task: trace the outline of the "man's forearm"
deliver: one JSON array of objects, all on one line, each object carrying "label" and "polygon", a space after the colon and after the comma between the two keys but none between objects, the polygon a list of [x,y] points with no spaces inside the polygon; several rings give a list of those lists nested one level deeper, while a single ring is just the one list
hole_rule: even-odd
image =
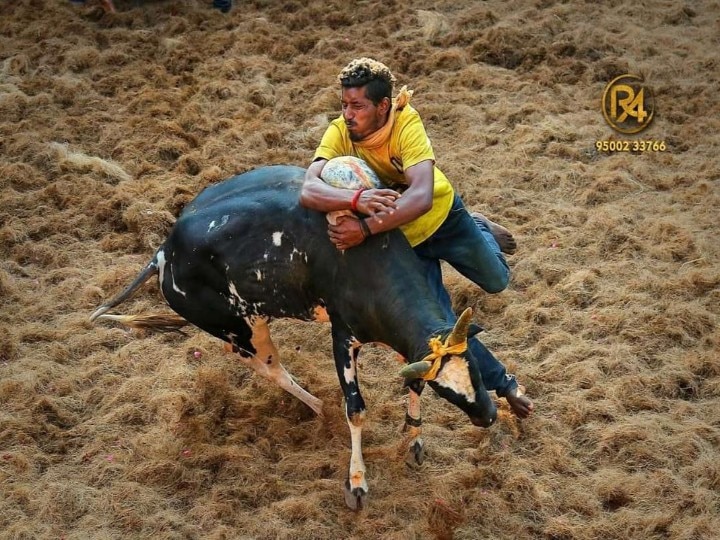
[{"label": "man's forearm", "polygon": [[393,212],[378,212],[371,218],[366,219],[366,223],[373,234],[389,230],[411,222],[428,212],[432,208],[434,188],[434,163],[430,160],[425,160],[405,170],[405,177],[409,186],[397,201],[397,205]]},{"label": "man's forearm", "polygon": [[426,194],[421,192],[414,192],[409,188],[397,201],[397,206],[392,213],[386,212],[380,212],[371,217],[366,218],[366,222],[372,234],[387,231],[393,229],[410,222],[418,218],[429,211],[432,207],[432,197],[428,198]]},{"label": "man's forearm", "polygon": [[311,209],[324,212],[328,212],[340,210],[347,210],[351,208],[352,199],[356,191],[347,189],[333,187],[325,183],[319,178],[315,179],[306,177],[300,196],[300,204],[305,207]]},{"label": "man's forearm", "polygon": [[314,162],[306,172],[305,179],[300,196],[300,204],[304,207],[323,212],[329,212],[343,210],[353,210],[370,215],[380,212],[392,213],[396,206],[396,201],[400,196],[396,191],[385,188],[371,188],[360,192],[356,189],[350,189],[338,188],[327,184],[317,175],[323,170],[320,163]]}]

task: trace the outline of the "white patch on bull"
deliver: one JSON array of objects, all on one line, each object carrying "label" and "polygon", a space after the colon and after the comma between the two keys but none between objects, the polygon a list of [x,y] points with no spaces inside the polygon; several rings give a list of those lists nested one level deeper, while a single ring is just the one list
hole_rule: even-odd
[{"label": "white patch on bull", "polygon": [[255,273],[257,281],[262,281],[263,277],[262,271],[256,268]]},{"label": "white patch on bull", "polygon": [[451,390],[457,394],[464,396],[469,403],[475,403],[475,393],[470,376],[468,365],[466,360],[457,356],[452,356],[445,364],[436,378],[435,382],[440,385]]},{"label": "white patch on bull", "polygon": [[[350,365],[344,368],[344,379],[347,384],[351,384],[355,382],[357,373],[356,366],[356,362],[354,359],[354,350],[356,347],[357,340],[355,338],[351,338],[351,340],[347,343],[348,347],[347,349],[350,360]],[[351,393],[353,395],[357,394],[357,390]]]},{"label": "white patch on bull", "polygon": [[232,282],[228,282],[228,289],[230,293],[230,303],[232,307],[236,308],[238,313],[247,313],[247,302],[240,296],[234,283]]},{"label": "white patch on bull", "polygon": [[283,234],[282,230],[278,232],[274,232],[272,235],[272,239],[273,243],[275,246],[280,247],[282,243],[281,240]]},{"label": "white patch on bull", "polygon": [[229,219],[229,215],[226,215],[222,216],[220,224],[216,224],[216,221],[214,220],[210,222],[207,232],[210,233],[213,229],[218,228],[220,228],[227,224],[227,223]]},{"label": "white patch on bull", "polygon": [[156,257],[158,262],[159,278],[159,283],[160,289],[162,292],[163,286],[164,273],[164,269],[166,262],[165,256],[163,250],[158,250]]},{"label": "white patch on bull", "polygon": [[[231,305],[235,310],[236,314],[244,316],[250,313],[262,313],[262,306],[264,306],[266,302],[259,302],[249,303],[240,296],[234,283],[229,282],[228,287],[230,294],[229,300]],[[257,315],[252,315],[251,319],[256,316]]]},{"label": "white patch on bull", "polygon": [[174,291],[180,293],[183,297],[187,296],[185,292],[180,289],[177,285],[175,281],[174,274],[172,270],[172,265],[170,266],[170,270],[172,281],[172,287]]},{"label": "white patch on bull", "polygon": [[182,291],[176,284],[173,277],[173,289],[174,291],[179,293],[180,294],[184,297],[187,297],[186,292]]},{"label": "white patch on bull", "polygon": [[348,418],[346,413],[346,417],[350,431],[351,437],[351,455],[349,473],[349,486],[350,490],[359,489],[366,493],[368,489],[366,478],[366,470],[363,459],[361,445],[361,439],[362,429],[364,422],[365,412],[364,410],[354,414],[352,418]]},{"label": "white patch on bull", "polygon": [[293,261],[296,255],[300,257],[300,259],[304,261],[305,262],[307,262],[307,254],[298,250],[294,247],[292,252],[290,255],[290,260]]}]

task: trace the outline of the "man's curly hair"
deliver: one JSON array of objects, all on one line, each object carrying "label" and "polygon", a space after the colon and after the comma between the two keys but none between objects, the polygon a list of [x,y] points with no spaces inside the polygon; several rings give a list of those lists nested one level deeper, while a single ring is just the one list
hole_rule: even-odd
[{"label": "man's curly hair", "polygon": [[343,88],[356,88],[365,87],[366,91],[366,97],[376,105],[385,97],[392,99],[392,93],[394,84],[396,79],[387,66],[380,62],[371,58],[363,57],[351,61],[340,73],[338,77],[340,83]]}]

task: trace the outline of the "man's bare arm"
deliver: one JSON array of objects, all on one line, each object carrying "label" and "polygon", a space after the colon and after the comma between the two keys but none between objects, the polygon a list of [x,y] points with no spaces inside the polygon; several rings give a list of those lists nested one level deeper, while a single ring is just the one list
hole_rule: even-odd
[{"label": "man's bare arm", "polygon": [[409,187],[403,192],[402,196],[397,202],[397,207],[392,213],[386,212],[379,212],[366,219],[367,224],[373,234],[393,229],[416,219],[426,213],[432,208],[434,185],[434,163],[430,160],[426,160],[406,169],[404,174]]},{"label": "man's bare arm", "polygon": [[[353,197],[355,196],[357,190],[338,188],[326,184],[319,176],[328,160],[318,160],[313,162],[307,170],[300,197],[300,204],[304,207],[324,212],[328,212],[340,210],[350,210]],[[396,191],[389,189],[368,189],[362,193],[357,202],[357,210],[367,215],[372,215],[379,212],[392,213],[396,206],[396,200],[400,196]]]},{"label": "man's bare arm", "polygon": [[[397,201],[397,208],[392,211],[379,212],[365,219],[370,234],[390,230],[413,220],[430,210],[433,202],[434,180],[434,163],[428,159],[406,170],[405,176],[409,184],[408,188]],[[336,225],[329,225],[328,232],[330,239],[338,249],[349,249],[362,243],[366,236],[362,229],[362,225],[357,219],[339,219]],[[362,206],[358,203],[358,209],[364,213]]]}]

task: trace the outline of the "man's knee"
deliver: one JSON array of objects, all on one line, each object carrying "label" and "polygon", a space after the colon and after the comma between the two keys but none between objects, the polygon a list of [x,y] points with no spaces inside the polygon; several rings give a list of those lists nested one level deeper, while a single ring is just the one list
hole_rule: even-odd
[{"label": "man's knee", "polygon": [[510,274],[509,270],[497,272],[492,278],[486,280],[482,287],[487,293],[493,294],[501,292],[507,288],[509,284],[510,278]]}]

